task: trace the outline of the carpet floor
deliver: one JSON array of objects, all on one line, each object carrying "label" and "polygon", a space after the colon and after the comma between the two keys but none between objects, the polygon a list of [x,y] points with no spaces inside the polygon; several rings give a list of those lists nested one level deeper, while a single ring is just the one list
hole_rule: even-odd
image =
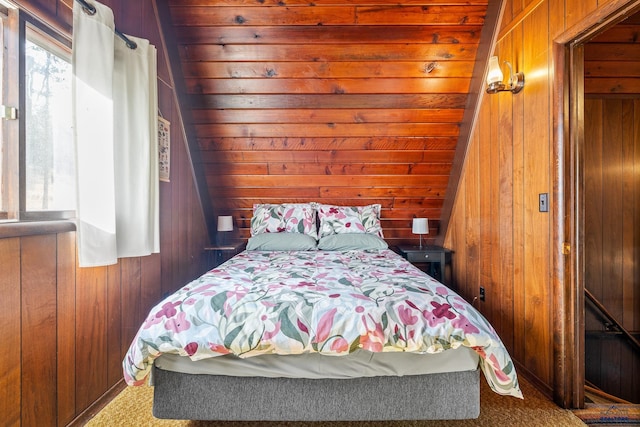
[{"label": "carpet floor", "polygon": [[481,413],[478,419],[468,420],[435,421],[351,422],[246,422],[236,421],[232,422],[164,420],[155,419],[151,413],[153,393],[153,388],[147,386],[126,388],[85,425],[90,427],[169,426],[202,427],[347,427],[463,427],[471,426],[530,427],[542,426],[565,427],[586,425],[569,410],[560,408],[534,388],[531,384],[520,378],[520,384],[525,398],[524,400],[498,395],[490,390],[485,381],[481,379]]}]

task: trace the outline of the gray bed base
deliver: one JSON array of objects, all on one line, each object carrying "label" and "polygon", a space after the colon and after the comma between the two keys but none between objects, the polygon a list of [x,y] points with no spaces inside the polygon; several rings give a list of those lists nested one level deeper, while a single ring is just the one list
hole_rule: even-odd
[{"label": "gray bed base", "polygon": [[480,411],[479,370],[436,374],[396,377],[378,377],[347,379],[306,379],[239,377],[185,374],[162,370],[154,366],[152,375],[154,388],[153,415],[158,418],[167,419],[234,421],[354,421],[385,420],[464,419],[478,418]]}]

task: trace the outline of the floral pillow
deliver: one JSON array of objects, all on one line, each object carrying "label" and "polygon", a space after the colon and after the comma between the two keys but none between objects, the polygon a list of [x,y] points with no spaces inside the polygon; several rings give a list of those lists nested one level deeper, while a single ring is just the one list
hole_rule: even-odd
[{"label": "floral pillow", "polygon": [[254,204],[253,209],[253,215],[251,221],[251,236],[253,236],[264,233],[276,233],[285,231],[285,225],[283,217],[283,208],[281,205],[263,204]]},{"label": "floral pillow", "polygon": [[317,240],[318,238],[316,226],[316,212],[314,206],[308,203],[302,204],[288,203],[290,204],[256,204],[253,208],[253,216],[251,222],[251,237],[263,233],[277,233],[282,232],[306,234]]},{"label": "floral pillow", "polygon": [[318,214],[320,222],[319,238],[335,234],[354,233],[367,233],[374,234],[382,238],[384,237],[380,223],[380,203],[361,207],[322,205],[318,205]]}]

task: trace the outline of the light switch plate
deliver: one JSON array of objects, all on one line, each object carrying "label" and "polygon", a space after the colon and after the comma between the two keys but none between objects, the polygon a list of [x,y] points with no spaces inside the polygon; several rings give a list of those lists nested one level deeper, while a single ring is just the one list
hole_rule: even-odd
[{"label": "light switch plate", "polygon": [[548,200],[548,193],[540,193],[539,196],[539,211],[542,212],[547,212],[549,211]]}]

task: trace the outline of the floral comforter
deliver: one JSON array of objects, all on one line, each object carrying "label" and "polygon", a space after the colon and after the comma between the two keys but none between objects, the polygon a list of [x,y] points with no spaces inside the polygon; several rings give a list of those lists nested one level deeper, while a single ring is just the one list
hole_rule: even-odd
[{"label": "floral comforter", "polygon": [[197,360],[232,353],[243,358],[267,354],[295,354],[312,352],[341,356],[360,348],[374,352],[388,351],[434,353],[461,346],[471,347],[479,354],[481,368],[491,388],[497,393],[522,397],[513,363],[506,349],[492,327],[481,314],[451,290],[423,273],[389,249],[369,251],[245,251],[190,283],[154,307],[138,332],[123,361],[124,377],[129,386],[144,384],[154,359],[165,353],[179,354]]}]

